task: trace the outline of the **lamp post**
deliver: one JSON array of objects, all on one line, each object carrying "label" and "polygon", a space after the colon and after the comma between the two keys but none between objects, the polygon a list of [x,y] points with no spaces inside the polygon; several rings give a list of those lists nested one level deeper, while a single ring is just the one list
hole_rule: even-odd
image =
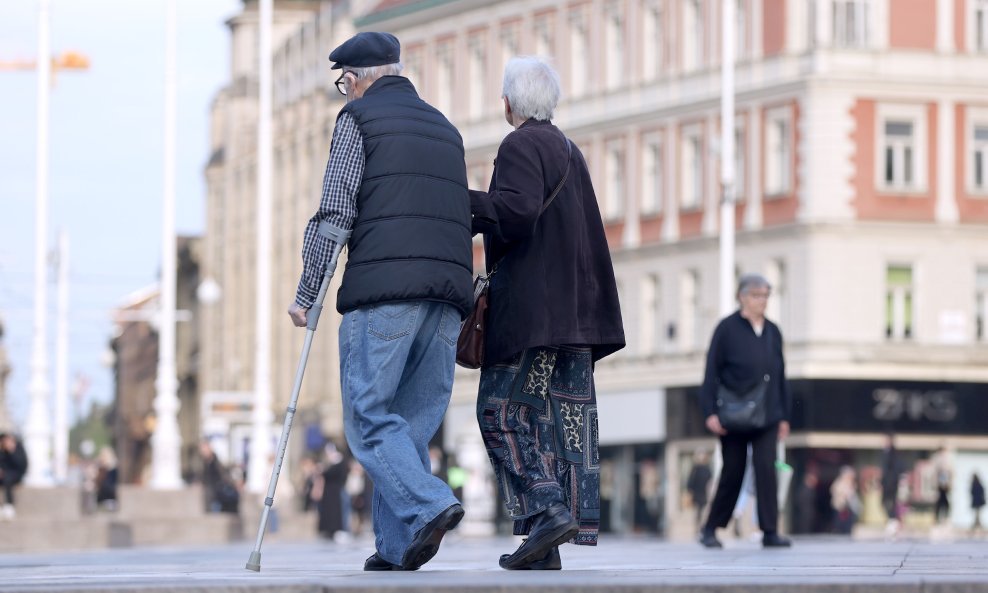
[{"label": "lamp post", "polygon": [[176,89],[176,47],[177,29],[176,0],[166,0],[165,32],[164,164],[162,226],[162,264],[160,290],[159,351],[155,397],[153,403],[156,418],[154,432],[151,437],[152,459],[151,487],[160,490],[174,490],[183,487],[180,468],[180,456],[181,440],[177,419],[180,403],[177,396],[176,347],[176,305],[177,261],[175,227],[176,121],[177,102]]},{"label": "lamp post", "polygon": [[272,206],[271,183],[271,116],[272,76],[271,53],[272,0],[259,0],[259,97],[257,147],[257,179],[256,316],[255,339],[255,388],[248,474],[248,490],[255,493],[265,493],[269,480],[269,458],[272,452],[272,432],[271,427],[273,420],[270,379],[271,279],[271,216]]},{"label": "lamp post", "polygon": [[33,341],[29,390],[31,401],[24,433],[25,445],[30,462],[25,480],[26,484],[33,486],[48,486],[52,485],[51,466],[51,421],[48,399],[49,395],[47,337],[47,318],[48,198],[48,172],[51,68],[50,53],[50,0],[39,0],[37,79],[36,207],[35,230],[35,269]]},{"label": "lamp post", "polygon": [[735,240],[735,152],[734,114],[735,106],[735,33],[734,26],[736,5],[734,0],[722,0],[722,85],[721,108],[721,173],[722,195],[720,217],[719,252],[719,277],[720,291],[719,308],[721,317],[728,315],[734,308],[733,288],[734,282]]}]

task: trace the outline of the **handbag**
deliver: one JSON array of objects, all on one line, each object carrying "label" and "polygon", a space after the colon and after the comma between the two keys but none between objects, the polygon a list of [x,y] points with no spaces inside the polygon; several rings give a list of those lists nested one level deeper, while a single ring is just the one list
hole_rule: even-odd
[{"label": "handbag", "polygon": [[[766,427],[768,414],[767,395],[770,375],[766,372],[760,380],[752,387],[743,392],[732,390],[722,384],[719,385],[716,398],[718,409],[717,414],[722,427],[729,432],[753,432]],[[771,332],[767,337],[769,347],[771,351]]]},{"label": "handbag", "polygon": [[[474,306],[471,312],[464,320],[461,326],[456,345],[456,363],[465,368],[476,369],[483,366],[486,322],[486,314],[488,307],[488,295],[490,282],[497,269],[497,263],[487,276],[479,275],[474,279]],[[568,157],[564,175],[542,207],[539,214],[540,217],[560,192],[569,175],[572,150],[572,142],[567,138]]]}]

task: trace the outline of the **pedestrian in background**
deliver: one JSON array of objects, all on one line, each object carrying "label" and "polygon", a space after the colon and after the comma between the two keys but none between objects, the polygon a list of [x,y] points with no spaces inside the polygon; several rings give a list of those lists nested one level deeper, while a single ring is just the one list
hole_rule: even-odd
[{"label": "pedestrian in background", "polygon": [[894,442],[894,434],[890,432],[886,436],[882,456],[882,466],[881,484],[882,502],[887,516],[886,535],[895,536],[900,526],[900,519],[898,511],[898,491],[900,470],[897,451]]},{"label": "pedestrian in background", "polygon": [[974,522],[971,530],[980,530],[982,527],[980,517],[981,509],[985,506],[986,502],[985,489],[978,475],[974,473],[972,476],[970,492],[972,510],[974,515]]},{"label": "pedestrian in background", "polygon": [[560,569],[559,545],[568,541],[582,545],[596,545],[600,510],[597,410],[593,374],[595,362],[623,347],[625,341],[612,262],[587,163],[579,149],[550,121],[560,96],[559,76],[547,62],[530,56],[510,59],[505,67],[502,96],[506,121],[515,129],[500,143],[488,191],[471,191],[474,233],[483,233],[487,271],[490,279],[485,350],[478,395],[477,416],[490,460],[514,522],[514,534],[528,536],[514,553],[502,556],[499,563],[505,569]]},{"label": "pedestrian in background", "polygon": [[[766,547],[788,547],[792,542],[778,533],[778,508],[777,479],[775,465],[777,443],[788,436],[792,397],[786,381],[782,334],[777,325],[764,316],[772,287],[765,278],[756,274],[747,274],[740,279],[737,294],[739,310],[723,319],[715,329],[707,355],[706,370],[700,393],[700,402],[707,428],[720,438],[723,463],[718,487],[700,538],[700,543],[709,548],[723,547],[714,530],[728,526],[742,486],[750,444],[755,479],[758,523],[763,533],[762,544]],[[723,390],[739,394],[757,394],[758,415],[747,428],[730,430],[723,426],[719,414],[726,411]]]},{"label": "pedestrian in background", "polygon": [[689,492],[695,511],[696,523],[696,527],[700,528],[704,511],[708,502],[709,494],[709,486],[712,478],[712,474],[709,463],[710,459],[710,454],[706,451],[697,451],[694,455],[694,462],[687,480],[687,491]]},{"label": "pedestrian in background", "polygon": [[850,535],[862,509],[862,504],[857,488],[855,468],[848,466],[842,466],[838,476],[830,487],[832,505],[834,513],[834,528],[837,533]]},{"label": "pedestrian in background", "polygon": [[451,395],[455,363],[455,348],[462,320],[473,307],[471,216],[462,138],[446,117],[419,97],[412,83],[401,75],[399,39],[387,33],[361,32],[334,49],[329,58],[341,72],[337,87],[347,100],[336,121],[319,210],[304,230],[303,271],[289,315],[296,326],[306,327],[308,312],[315,302],[334,244],[317,230],[322,223],[352,232],[348,242],[348,258],[335,306],[344,315],[338,332],[344,432],[351,452],[374,482],[373,519],[377,551],[364,562],[365,571],[416,570],[434,557],[446,532],[457,526],[465,512],[447,484],[430,472],[428,445],[444,418]]},{"label": "pedestrian in background", "polygon": [[27,471],[28,463],[26,452],[21,442],[13,434],[5,433],[0,435],[0,479],[4,492],[4,503],[0,510],[0,520],[11,520],[15,518],[16,514],[15,506],[14,489],[22,480]]},{"label": "pedestrian in background", "polygon": [[935,472],[937,484],[937,498],[934,511],[935,521],[939,523],[949,518],[950,512],[950,508],[949,495],[951,490],[953,478],[953,468],[949,453],[946,447],[941,447],[934,456],[932,461]]},{"label": "pedestrian in background", "polygon": [[108,511],[117,511],[118,466],[117,458],[113,449],[108,446],[103,446],[97,456],[97,471],[95,487],[96,502],[99,508]]}]

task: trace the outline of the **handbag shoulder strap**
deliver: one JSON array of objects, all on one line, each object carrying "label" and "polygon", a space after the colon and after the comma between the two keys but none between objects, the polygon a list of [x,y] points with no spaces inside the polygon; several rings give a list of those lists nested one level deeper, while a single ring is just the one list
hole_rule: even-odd
[{"label": "handbag shoulder strap", "polygon": [[554,189],[544,204],[540,212],[540,215],[545,212],[548,207],[560,192],[564,185],[568,177],[572,158],[572,141],[567,138],[567,147],[568,151],[567,156],[567,162],[563,177]]}]

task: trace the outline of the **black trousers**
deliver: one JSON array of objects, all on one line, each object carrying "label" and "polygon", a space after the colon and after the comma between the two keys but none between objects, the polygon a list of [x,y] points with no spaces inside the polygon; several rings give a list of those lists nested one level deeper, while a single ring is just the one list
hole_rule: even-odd
[{"label": "black trousers", "polygon": [[713,500],[705,526],[707,530],[726,527],[730,520],[741,489],[747,462],[747,450],[750,442],[752,449],[752,461],[754,472],[759,526],[764,533],[776,533],[778,523],[777,477],[775,467],[778,433],[778,425],[776,424],[757,432],[749,433],[730,433],[720,438],[723,464],[716,494]]},{"label": "black trousers", "polygon": [[9,470],[5,470],[0,477],[0,485],[1,483],[4,491],[4,503],[13,505],[14,501],[13,491],[15,486],[21,482],[23,475]]}]

